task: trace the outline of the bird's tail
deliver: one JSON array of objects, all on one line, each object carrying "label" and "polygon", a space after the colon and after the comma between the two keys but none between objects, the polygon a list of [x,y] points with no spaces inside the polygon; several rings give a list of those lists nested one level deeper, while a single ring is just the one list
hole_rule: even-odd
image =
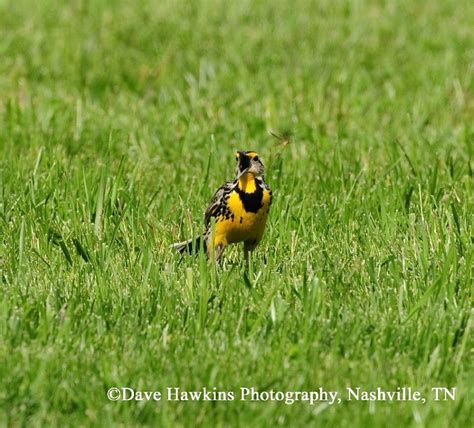
[{"label": "bird's tail", "polygon": [[[184,241],[172,244],[171,247],[172,248],[176,250],[181,254],[185,253],[186,252],[190,254],[196,254],[204,243],[203,237],[201,236],[196,237],[198,238],[191,239]],[[205,244],[204,247],[204,251],[206,252],[207,250]]]}]

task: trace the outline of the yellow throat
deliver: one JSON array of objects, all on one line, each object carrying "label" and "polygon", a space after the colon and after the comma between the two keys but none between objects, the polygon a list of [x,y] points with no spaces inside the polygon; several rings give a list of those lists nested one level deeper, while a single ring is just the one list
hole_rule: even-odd
[{"label": "yellow throat", "polygon": [[239,179],[238,185],[239,189],[245,192],[246,193],[252,193],[256,191],[256,187],[255,176],[253,173],[244,173]]}]

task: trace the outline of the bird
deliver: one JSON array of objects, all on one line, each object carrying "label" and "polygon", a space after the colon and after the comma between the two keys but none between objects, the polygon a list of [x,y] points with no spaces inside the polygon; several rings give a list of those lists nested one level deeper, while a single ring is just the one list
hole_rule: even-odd
[{"label": "bird", "polygon": [[[265,183],[264,174],[264,166],[257,152],[251,151],[237,151],[235,155],[236,163],[235,180],[223,184],[214,194],[205,212],[204,219],[205,230],[203,234],[196,238],[172,244],[172,248],[183,254],[187,251],[191,254],[196,253],[196,249],[202,245],[209,259],[213,253],[216,262],[220,262],[225,249],[229,244],[243,243],[244,258],[247,264],[249,263],[250,253],[257,247],[263,236],[273,198],[271,188]],[[211,226],[214,221],[215,227]]]}]

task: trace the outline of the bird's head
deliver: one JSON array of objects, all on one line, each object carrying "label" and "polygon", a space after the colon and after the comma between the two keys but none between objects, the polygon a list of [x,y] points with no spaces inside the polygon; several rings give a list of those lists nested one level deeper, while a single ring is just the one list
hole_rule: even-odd
[{"label": "bird's head", "polygon": [[237,151],[236,156],[237,163],[236,172],[237,180],[243,175],[247,173],[252,174],[255,176],[259,177],[263,176],[264,172],[264,168],[263,164],[260,159],[258,154],[254,151]]}]

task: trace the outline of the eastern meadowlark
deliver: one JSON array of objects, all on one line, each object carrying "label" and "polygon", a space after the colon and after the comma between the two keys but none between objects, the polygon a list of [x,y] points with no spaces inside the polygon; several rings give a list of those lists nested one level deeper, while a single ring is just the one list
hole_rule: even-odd
[{"label": "eastern meadowlark", "polygon": [[[208,256],[214,251],[216,262],[221,259],[224,250],[228,244],[243,242],[244,256],[248,263],[249,252],[255,249],[263,235],[272,199],[272,192],[264,180],[264,165],[255,151],[237,151],[236,156],[237,165],[236,170],[236,178],[231,182],[226,182],[216,191],[204,215],[205,230],[204,234],[197,238],[174,244],[171,246],[181,253],[186,251],[193,252],[194,242],[196,247],[204,243],[204,248]],[[214,234],[212,230],[212,218],[215,219]]]}]

